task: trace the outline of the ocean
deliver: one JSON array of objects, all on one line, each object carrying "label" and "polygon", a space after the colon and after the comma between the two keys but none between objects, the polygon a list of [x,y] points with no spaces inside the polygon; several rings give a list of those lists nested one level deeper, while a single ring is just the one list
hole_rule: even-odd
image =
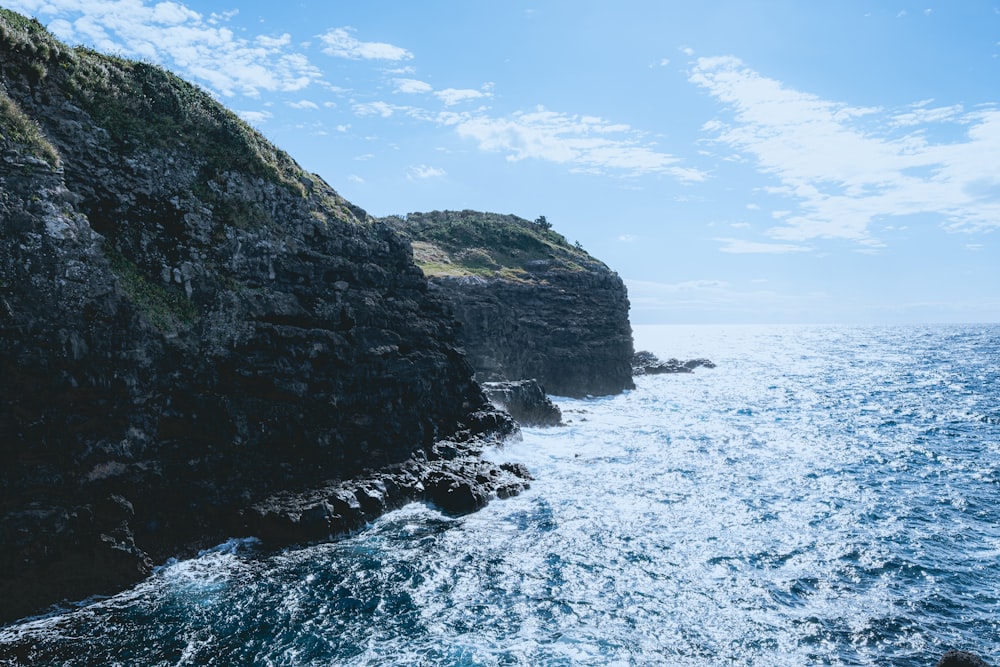
[{"label": "ocean", "polygon": [[567,426],[524,430],[523,439],[487,453],[496,459],[524,462],[536,477],[529,491],[465,517],[448,517],[422,504],[409,505],[336,542],[266,553],[253,540],[231,541],[192,560],[167,563],[147,581],[117,596],[0,629],[0,664],[68,665],[868,665],[929,666],[952,647],[975,652],[996,665],[1000,654],[1000,325],[871,327],[775,326],[636,326],[636,346],[666,358],[709,357],[718,367],[688,374],[638,377],[636,389],[619,396],[581,400],[557,398]]}]

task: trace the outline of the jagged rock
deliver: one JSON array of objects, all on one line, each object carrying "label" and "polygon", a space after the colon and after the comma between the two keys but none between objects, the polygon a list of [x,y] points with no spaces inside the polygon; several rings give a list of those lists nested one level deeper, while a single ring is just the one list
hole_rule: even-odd
[{"label": "jagged rock", "polygon": [[240,534],[260,536],[267,543],[278,545],[321,541],[358,529],[384,512],[414,501],[425,501],[450,514],[465,514],[479,509],[492,498],[507,498],[528,488],[531,477],[526,468],[519,464],[495,464],[480,458],[481,448],[491,440],[474,437],[468,441],[443,441],[405,462],[349,480],[336,480],[301,493],[284,492],[264,499],[241,514],[243,525]]},{"label": "jagged rock", "polygon": [[632,360],[632,372],[634,376],[650,374],[691,373],[697,367],[714,368],[717,367],[711,360],[700,358],[684,361],[673,358],[663,361],[659,360],[653,353],[646,351],[640,351],[635,353]]},{"label": "jagged rock", "polygon": [[[205,93],[155,66],[67,47],[50,36],[41,25],[0,8],[0,379],[0,623],[38,611],[53,602],[120,590],[145,576],[153,564],[259,528],[273,536],[311,539],[340,531],[340,516],[371,517],[417,489],[414,481],[450,465],[427,454],[436,442],[503,437],[517,426],[487,402],[457,344],[455,323],[413,262],[410,245],[297,164]],[[278,493],[302,494],[333,479],[347,485],[294,513],[251,509]],[[398,477],[369,477],[369,471],[422,459],[427,467]],[[483,481],[483,499],[512,489],[499,473]]]},{"label": "jagged rock", "polygon": [[493,405],[506,411],[522,426],[556,426],[562,423],[561,411],[550,399],[536,380],[523,380],[510,382],[488,382],[482,383],[483,390]]}]

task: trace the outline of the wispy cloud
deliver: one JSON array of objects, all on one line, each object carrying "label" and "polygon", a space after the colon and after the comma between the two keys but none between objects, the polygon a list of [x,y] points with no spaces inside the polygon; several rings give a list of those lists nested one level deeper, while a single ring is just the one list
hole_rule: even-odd
[{"label": "wispy cloud", "polygon": [[292,108],[299,109],[318,110],[320,106],[311,101],[307,100],[301,100],[296,102],[288,102],[288,106]]},{"label": "wispy cloud", "polygon": [[359,116],[378,116],[384,118],[391,117],[396,111],[408,109],[405,107],[401,107],[381,101],[374,101],[376,102],[360,103],[354,104],[352,108],[355,114]]},{"label": "wispy cloud", "polygon": [[407,172],[407,180],[424,180],[426,179],[442,177],[446,175],[446,171],[442,169],[428,166],[429,165],[419,165],[410,167]]},{"label": "wispy cloud", "polygon": [[[704,127],[718,142],[749,155],[761,171],[778,179],[769,192],[798,201],[799,208],[768,232],[772,238],[793,242],[816,238],[842,238],[871,242],[873,221],[894,216],[934,214],[951,230],[982,230],[1000,226],[1000,165],[994,157],[1000,152],[1000,111],[988,107],[965,113],[956,107],[933,108],[922,102],[899,114],[878,109],[854,107],[791,89],[748,68],[736,57],[699,58],[690,75],[690,81],[706,89],[732,112],[731,121],[712,121]],[[951,123],[955,140],[932,144],[925,129],[929,123]]]},{"label": "wispy cloud", "polygon": [[911,105],[906,110],[890,116],[890,123],[899,127],[909,127],[941,122],[960,122],[964,110],[961,105],[955,105],[943,107],[931,107],[933,100],[926,100]]},{"label": "wispy cloud", "polygon": [[733,238],[716,238],[715,240],[724,244],[719,251],[734,254],[782,254],[806,252],[814,249],[805,245],[759,242],[749,241]]},{"label": "wispy cloud", "polygon": [[348,27],[342,27],[329,30],[317,37],[326,45],[322,52],[335,57],[340,57],[355,60],[378,60],[399,61],[413,59],[413,54],[406,49],[391,44],[379,42],[367,42],[361,41],[354,37],[355,29]]},{"label": "wispy cloud", "polygon": [[489,92],[475,89],[462,89],[448,88],[434,92],[435,97],[442,101],[446,106],[453,106],[465,101],[484,98],[492,96]]},{"label": "wispy cloud", "polygon": [[396,92],[402,93],[413,94],[428,93],[432,91],[433,87],[426,82],[410,78],[400,78],[393,81],[396,85]]},{"label": "wispy cloud", "polygon": [[440,90],[436,90],[427,82],[411,78],[398,78],[393,81],[396,93],[417,94],[424,94],[431,93],[446,106],[453,106],[463,102],[491,97],[492,82],[484,85],[482,89],[467,89],[447,88]]},{"label": "wispy cloud", "polygon": [[224,97],[240,94],[256,97],[263,91],[297,91],[320,79],[321,73],[304,55],[293,51],[289,34],[241,38],[224,25],[234,14],[204,16],[177,2],[160,2],[150,6],[138,1],[85,0],[5,0],[4,5],[13,10],[33,15],[47,21],[53,33],[66,42],[89,44],[100,50],[163,63],[188,77],[203,83]]},{"label": "wispy cloud", "polygon": [[655,173],[667,174],[683,181],[704,180],[704,174],[695,169],[682,166],[680,158],[658,151],[640,140],[639,134],[626,125],[614,124],[599,118],[554,112],[540,107],[530,112],[517,112],[503,119],[480,115],[452,119],[460,136],[477,141],[480,150],[503,152],[509,161],[517,161],[529,158],[540,159],[567,165],[576,171],[607,173],[613,172],[635,175]]}]

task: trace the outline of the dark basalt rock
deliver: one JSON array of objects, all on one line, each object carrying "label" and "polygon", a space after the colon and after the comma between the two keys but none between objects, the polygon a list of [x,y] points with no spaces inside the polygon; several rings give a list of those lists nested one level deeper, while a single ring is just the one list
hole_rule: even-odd
[{"label": "dark basalt rock", "polygon": [[[61,45],[35,23],[0,8],[0,460],[0,623],[37,612],[53,602],[118,591],[149,574],[152,564],[261,529],[299,541],[331,534],[416,494],[410,478],[429,479],[452,464],[429,453],[439,441],[497,441],[517,430],[507,415],[489,405],[458,345],[455,323],[413,262],[410,245],[299,166],[206,94],[159,68]],[[521,486],[500,472],[478,472],[470,451],[453,460],[478,483],[471,498],[452,505],[470,507]],[[278,493],[294,499],[332,481],[344,484],[295,515],[253,510]],[[420,460],[386,477],[369,472]]]},{"label": "dark basalt rock", "polygon": [[936,667],[989,667],[988,663],[983,660],[974,654],[956,650],[952,650],[944,654],[936,664]]},{"label": "dark basalt rock", "polygon": [[504,381],[534,378],[554,396],[580,397],[616,394],[634,387],[628,363],[632,352],[631,329],[628,323],[628,303],[623,283],[615,273],[609,272],[557,272],[536,275],[537,282],[512,281],[501,278],[474,278],[432,277],[430,283],[433,291],[446,301],[461,325],[459,337],[480,382]]},{"label": "dark basalt rock", "polygon": [[417,260],[429,277],[431,291],[445,301],[461,326],[458,337],[480,382],[514,381],[533,378],[552,395],[578,397],[616,394],[634,387],[630,366],[633,350],[627,290],[617,273],[549,228],[517,217],[471,211],[434,211],[386,221],[412,241]]},{"label": "dark basalt rock", "polygon": [[336,480],[301,493],[279,493],[262,500],[240,514],[243,534],[259,536],[268,544],[277,545],[322,541],[359,529],[385,512],[414,501],[424,501],[449,514],[460,515],[481,509],[491,498],[507,498],[528,488],[531,477],[524,466],[517,464],[495,464],[481,458],[482,447],[491,443],[490,438],[474,437],[467,441],[443,441],[407,461],[345,481]]},{"label": "dark basalt rock", "polygon": [[633,356],[632,365],[632,372],[634,376],[676,373],[691,373],[697,367],[714,368],[717,367],[711,360],[701,358],[683,361],[673,358],[663,361],[659,360],[655,355],[647,351],[639,351]]},{"label": "dark basalt rock", "polygon": [[550,399],[536,380],[522,380],[509,382],[487,382],[482,384],[484,392],[493,405],[506,411],[522,426],[557,426],[562,424],[561,410]]}]

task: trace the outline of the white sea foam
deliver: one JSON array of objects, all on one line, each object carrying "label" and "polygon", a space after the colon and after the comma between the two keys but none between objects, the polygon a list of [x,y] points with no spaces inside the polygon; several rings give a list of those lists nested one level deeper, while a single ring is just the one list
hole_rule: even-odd
[{"label": "white sea foam", "polygon": [[145,664],[406,665],[767,665],[932,664],[947,648],[960,647],[1000,658],[1000,493],[1000,398],[1000,328],[637,327],[637,345],[665,357],[710,357],[719,367],[684,375],[639,377],[637,389],[617,397],[586,400],[558,399],[567,427],[525,430],[524,438],[487,455],[525,463],[536,477],[529,491],[469,516],[453,519],[419,504],[402,508],[346,540],[268,556],[238,545],[167,567],[135,590],[76,613],[8,628],[0,633],[0,646],[37,642],[42,661],[84,636],[89,659],[113,663],[127,655]]}]

